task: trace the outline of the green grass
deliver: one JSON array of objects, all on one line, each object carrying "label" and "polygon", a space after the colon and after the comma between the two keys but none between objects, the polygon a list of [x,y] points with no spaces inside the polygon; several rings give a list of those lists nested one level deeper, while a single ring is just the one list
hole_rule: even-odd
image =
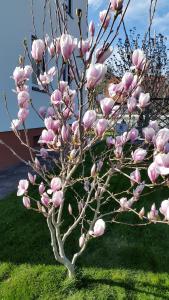
[{"label": "green grass", "polygon": [[[142,300],[157,299],[169,299],[169,227],[166,225],[152,225],[145,227],[129,227],[115,224],[107,226],[106,233],[104,236],[92,240],[84,254],[78,262],[81,280],[77,280],[76,284],[66,279],[66,272],[64,268],[56,263],[54,259],[50,244],[50,238],[44,217],[24,208],[19,198],[12,194],[6,199],[0,201],[0,300],[33,300],[37,299],[46,300],[64,299],[73,300],[94,300],[129,299],[133,300],[138,299]],[[158,191],[140,200],[139,207],[145,206],[150,208],[152,203],[168,198],[168,188]],[[125,186],[125,182],[117,177],[112,182],[112,187],[118,190]],[[71,253],[77,245],[77,237],[73,236],[69,248],[69,253]],[[129,213],[124,218],[130,218]],[[70,194],[69,200],[73,201]]]}]

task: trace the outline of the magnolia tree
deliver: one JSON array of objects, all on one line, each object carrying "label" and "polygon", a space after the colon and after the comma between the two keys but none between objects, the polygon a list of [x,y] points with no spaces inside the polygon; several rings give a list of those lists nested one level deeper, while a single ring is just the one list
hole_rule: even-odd
[{"label": "magnolia tree", "polygon": [[[164,200],[159,208],[154,204],[146,210],[144,207],[139,211],[136,204],[149,188],[167,185],[169,170],[169,129],[165,128],[160,131],[156,121],[151,121],[147,127],[143,129],[143,134],[140,138],[138,130],[131,123],[132,115],[141,113],[149,105],[150,97],[149,93],[144,93],[141,84],[149,65],[145,53],[140,49],[136,49],[132,54],[132,67],[123,76],[120,83],[110,85],[108,98],[94,99],[94,91],[104,78],[107,70],[105,60],[110,56],[112,51],[111,46],[118,33],[130,1],[125,8],[122,0],[111,0],[107,9],[100,12],[100,26],[96,33],[94,21],[89,24],[89,34],[87,40],[83,40],[81,25],[82,11],[77,9],[79,33],[79,40],[70,35],[65,16],[65,9],[56,0],[56,10],[59,24],[60,36],[47,36],[43,39],[37,39],[33,41],[31,50],[25,45],[25,51],[32,64],[25,66],[23,57],[13,73],[13,79],[15,84],[19,111],[17,119],[12,120],[11,127],[16,136],[30,152],[31,160],[26,162],[33,169],[33,173],[28,173],[28,178],[19,181],[17,195],[23,198],[23,205],[27,208],[43,215],[50,232],[52,249],[56,260],[67,268],[70,277],[75,276],[76,262],[91,240],[98,238],[106,233],[106,223],[121,223],[119,216],[124,213],[130,212],[141,220],[136,224],[145,225],[153,223],[169,223],[169,200]],[[29,106],[34,108],[37,115],[44,124],[44,128],[39,139],[39,150],[31,147],[25,126],[25,122],[29,115]],[[49,108],[41,107],[37,109],[30,97],[27,82],[32,74],[36,73],[39,88],[46,93],[46,104]],[[128,180],[129,185],[128,189],[115,193],[111,184],[112,179],[117,175]],[[123,114],[128,116],[127,130],[120,135],[116,133],[116,124],[121,121]],[[46,51],[49,51],[49,61],[54,65],[48,70],[48,61],[45,64],[46,69],[38,75],[36,71],[44,59]],[[70,238],[75,232],[78,237],[78,243],[74,245],[74,252],[70,258],[66,254],[69,247]],[[69,66],[69,77],[70,85],[62,79],[65,66]],[[26,143],[22,138],[20,131],[21,127],[25,131]],[[31,196],[32,187],[37,192],[36,197]],[[69,194],[74,198],[73,206],[69,202]],[[143,180],[143,174],[148,173],[147,182]],[[81,68],[77,68],[79,59],[81,63]],[[56,89],[52,88],[55,83],[57,85]],[[16,155],[15,151],[11,150]]]}]

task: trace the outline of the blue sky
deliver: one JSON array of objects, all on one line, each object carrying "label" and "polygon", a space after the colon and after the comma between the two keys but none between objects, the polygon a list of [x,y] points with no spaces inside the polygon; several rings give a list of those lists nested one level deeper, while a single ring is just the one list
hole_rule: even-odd
[{"label": "blue sky", "polygon": [[[136,27],[138,33],[144,33],[148,25],[148,16],[150,0],[131,0],[130,6],[128,10],[127,14],[125,18],[125,23],[128,29],[130,29],[134,27]],[[167,37],[168,37],[168,45],[169,43],[169,0],[158,0],[157,8],[156,13],[154,20],[153,31],[154,29],[157,33],[161,33]],[[109,3],[109,0],[89,0],[89,20],[93,19],[94,20],[96,24],[98,24],[98,20],[99,12],[104,9],[106,9]],[[125,4],[128,0],[123,0]]]}]

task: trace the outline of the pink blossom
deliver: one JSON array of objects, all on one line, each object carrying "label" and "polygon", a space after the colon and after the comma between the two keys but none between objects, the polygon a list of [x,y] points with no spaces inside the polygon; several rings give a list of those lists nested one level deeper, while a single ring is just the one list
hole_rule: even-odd
[{"label": "pink blossom", "polygon": [[32,49],[31,54],[33,58],[36,62],[40,62],[42,61],[45,50],[45,45],[44,41],[40,39],[37,39],[33,41],[32,45]]},{"label": "pink blossom", "polygon": [[153,164],[152,162],[148,168],[148,175],[152,183],[155,183],[159,175],[159,172],[157,166],[155,162],[153,162]]},{"label": "pink blossom", "polygon": [[102,10],[104,11],[101,11],[99,15],[100,19],[100,20],[103,25],[104,30],[106,30],[109,24],[111,18],[110,14],[107,13],[107,10]]},{"label": "pink blossom", "polygon": [[112,136],[108,137],[107,136],[106,143],[109,148],[110,147],[113,145],[114,145],[114,140]]},{"label": "pink blossom", "polygon": [[27,192],[29,185],[29,181],[25,179],[21,180],[20,179],[18,186],[17,196],[21,196],[25,194]]},{"label": "pink blossom", "polygon": [[42,195],[43,194],[45,190],[45,186],[43,182],[41,182],[39,186],[39,193]]},{"label": "pink blossom", "polygon": [[155,135],[155,130],[151,127],[147,127],[142,130],[144,138],[145,138],[145,141],[149,143],[152,142]]},{"label": "pink blossom", "polygon": [[132,141],[130,142],[133,142],[138,139],[139,133],[137,129],[136,128],[133,128],[129,131],[128,135],[128,139]]},{"label": "pink blossom", "polygon": [[17,119],[15,119],[11,121],[11,129],[14,131],[18,129],[18,128],[21,124],[22,123],[21,120]]},{"label": "pink blossom", "polygon": [[130,176],[132,184],[139,183],[141,182],[141,176],[140,172],[138,168],[136,168],[136,170],[131,173]]},{"label": "pink blossom", "polygon": [[25,75],[24,68],[18,67],[16,67],[13,73],[13,78],[15,82],[16,85],[18,85],[22,83],[26,80]]},{"label": "pink blossom", "polygon": [[89,32],[92,38],[93,36],[94,38],[95,30],[95,25],[93,21],[91,21],[89,25]]},{"label": "pink blossom", "polygon": [[49,129],[49,130],[44,129],[42,132],[40,139],[39,138],[39,143],[47,143],[45,144],[52,143],[54,141],[55,135],[53,131],[54,130]]},{"label": "pink blossom", "polygon": [[26,196],[24,196],[23,199],[23,205],[28,209],[30,209],[31,203],[30,202],[30,198]]},{"label": "pink blossom", "polygon": [[143,161],[146,155],[147,155],[147,151],[145,149],[140,148],[136,149],[133,153],[132,151],[132,157],[135,163]]},{"label": "pink blossom", "polygon": [[22,122],[24,122],[28,116],[29,112],[29,110],[24,108],[20,108],[18,114],[18,119]]},{"label": "pink blossom", "polygon": [[169,174],[169,153],[165,154],[166,153],[161,153],[157,155],[156,156],[154,161],[156,165],[157,171],[158,172],[162,175],[164,175],[164,176]]},{"label": "pink blossom", "polygon": [[134,196],[136,202],[138,200],[141,194],[145,187],[145,182],[141,182],[143,183],[139,184],[133,192],[133,196]]},{"label": "pink blossom", "polygon": [[96,124],[96,126],[95,130],[98,137],[102,137],[106,130],[108,126],[108,121],[105,119],[99,119]]},{"label": "pink blossom", "polygon": [[135,97],[130,97],[127,102],[128,112],[131,113],[135,111],[137,105],[137,101]]},{"label": "pink blossom", "polygon": [[123,6],[123,1],[125,0],[110,0],[111,5],[111,9],[116,12],[120,12],[121,11]]},{"label": "pink blossom", "polygon": [[116,96],[117,95],[121,95],[123,91],[123,85],[121,81],[119,84],[110,84],[108,89],[109,93],[109,96],[112,97]]},{"label": "pink blossom", "polygon": [[67,34],[62,34],[61,39],[60,37],[60,42],[61,52],[64,59],[64,60],[68,60],[72,54],[77,45],[77,39],[72,37],[71,35]]},{"label": "pink blossom", "polygon": [[143,206],[139,213],[139,216],[142,220],[145,215],[145,210]]},{"label": "pink blossom", "polygon": [[164,215],[165,219],[169,221],[169,198],[168,200],[164,200],[161,202],[160,213]]},{"label": "pink blossom", "polygon": [[32,174],[28,172],[28,178],[31,184],[34,185],[36,180],[37,175],[36,177],[36,175],[32,175]]},{"label": "pink blossom", "polygon": [[79,239],[79,247],[82,248],[85,242],[85,234],[82,234]]},{"label": "pink blossom", "polygon": [[91,42],[90,41],[88,38],[87,40],[85,40],[79,41],[78,48],[79,48],[82,55],[84,55],[89,51]]},{"label": "pink blossom", "polygon": [[101,108],[104,115],[107,116],[111,113],[114,103],[115,102],[111,99],[113,98],[105,98],[101,100],[100,103]]},{"label": "pink blossom", "polygon": [[70,129],[68,125],[63,125],[61,129],[61,135],[63,142],[66,142],[64,143],[68,142],[70,135]]},{"label": "pink blossom", "polygon": [[122,82],[123,87],[125,91],[129,91],[129,89],[130,89],[134,78],[132,73],[128,72],[126,72],[123,77],[121,82]]},{"label": "pink blossom", "polygon": [[95,165],[94,163],[91,169],[91,177],[95,177],[97,173],[96,163]]},{"label": "pink blossom", "polygon": [[48,207],[50,203],[51,200],[50,199],[47,193],[43,193],[41,197],[41,202],[44,206]]},{"label": "pink blossom", "polygon": [[98,63],[94,64],[91,64],[87,70],[86,75],[87,83],[87,87],[88,89],[95,88],[103,79],[107,71],[107,67],[103,64]]},{"label": "pink blossom", "polygon": [[57,106],[61,103],[62,99],[62,94],[60,90],[56,90],[52,93],[51,98],[51,102],[55,105]]},{"label": "pink blossom", "polygon": [[65,90],[66,90],[68,86],[68,82],[64,81],[60,81],[59,84],[59,89],[62,94],[63,94]]},{"label": "pink blossom", "polygon": [[68,211],[71,216],[72,214],[72,207],[70,203],[69,203],[68,207]]},{"label": "pink blossom", "polygon": [[121,210],[125,211],[129,210],[130,206],[129,208],[129,204],[126,197],[122,197],[119,201],[120,207],[121,205]]},{"label": "pink blossom", "polygon": [[136,69],[143,71],[145,67],[146,63],[146,58],[144,52],[140,49],[136,49],[133,53],[132,57],[132,61],[133,65],[137,68]]},{"label": "pink blossom", "polygon": [[83,123],[86,130],[89,130],[92,126],[96,120],[96,112],[93,110],[90,110],[86,111],[83,117]]},{"label": "pink blossom", "polygon": [[49,108],[48,106],[47,113],[48,118],[49,116],[53,117],[55,115],[55,111],[53,107],[51,105]]},{"label": "pink blossom", "polygon": [[113,51],[112,48],[109,47],[108,49],[105,49],[102,47],[96,50],[96,59],[97,63],[101,63],[102,64],[109,58]]},{"label": "pink blossom", "polygon": [[155,141],[156,149],[159,151],[163,151],[165,146],[169,141],[169,130],[168,128],[164,128],[160,130],[159,131],[156,136]]},{"label": "pink blossom", "polygon": [[56,38],[56,40],[55,38],[53,42],[51,42],[51,43],[48,47],[48,51],[51,57],[53,57],[56,55],[54,54],[59,55],[61,51],[60,44],[60,38]]},{"label": "pink blossom", "polygon": [[140,94],[142,91],[142,87],[141,86],[137,86],[137,87],[132,93],[132,97],[136,98],[137,100],[139,98]]},{"label": "pink blossom", "polygon": [[55,192],[60,190],[62,187],[62,182],[60,178],[59,177],[56,177],[52,178],[50,185],[51,189],[52,190],[48,190],[49,194],[51,192]]},{"label": "pink blossom", "polygon": [[146,93],[140,93],[139,100],[138,99],[139,103],[138,106],[142,109],[148,106],[150,104],[149,100],[150,102],[150,94],[148,93],[144,94]]},{"label": "pink blossom", "polygon": [[94,231],[89,233],[95,237],[98,237],[103,235],[105,231],[106,226],[104,220],[102,219],[98,219],[95,223],[93,230]]},{"label": "pink blossom", "polygon": [[52,202],[55,208],[56,206],[56,208],[59,207],[63,202],[63,191],[57,191],[53,194],[52,198]]},{"label": "pink blossom", "polygon": [[21,91],[23,92],[19,92],[18,95],[18,104],[20,108],[25,108],[26,110],[29,106],[29,103],[30,97],[29,93],[25,91]]},{"label": "pink blossom", "polygon": [[155,204],[153,204],[150,211],[147,215],[147,216],[150,221],[154,221],[155,220],[158,218],[158,210],[156,210],[156,208]]},{"label": "pink blossom", "polygon": [[123,155],[123,147],[121,146],[117,146],[114,151],[115,157],[118,159],[122,157]]},{"label": "pink blossom", "polygon": [[29,79],[33,72],[33,70],[31,66],[30,65],[26,65],[24,68],[24,72],[26,80],[27,79]]},{"label": "pink blossom", "polygon": [[160,130],[159,129],[158,123],[155,119],[155,121],[150,120],[148,127],[153,128],[156,133]]},{"label": "pink blossom", "polygon": [[56,73],[56,71],[55,67],[50,68],[47,72],[44,72],[44,74],[40,74],[39,78],[37,79],[39,87],[41,88],[39,89],[43,89],[43,86],[45,86],[52,82],[54,77]]}]

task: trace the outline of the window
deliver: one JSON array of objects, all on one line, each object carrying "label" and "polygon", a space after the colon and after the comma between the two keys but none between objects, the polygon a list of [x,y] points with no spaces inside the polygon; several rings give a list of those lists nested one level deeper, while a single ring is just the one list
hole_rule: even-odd
[{"label": "window", "polygon": [[72,15],[72,0],[66,0],[67,12],[71,17]]},{"label": "window", "polygon": [[[35,90],[39,90],[38,86],[37,77],[39,77],[39,76],[42,72],[42,75],[45,71],[45,62],[44,57],[42,62],[37,64],[34,60],[33,58],[32,61],[32,65],[34,72],[32,74],[32,89]],[[31,37],[31,43],[33,43],[33,41],[37,39],[37,37],[33,35]]]}]

